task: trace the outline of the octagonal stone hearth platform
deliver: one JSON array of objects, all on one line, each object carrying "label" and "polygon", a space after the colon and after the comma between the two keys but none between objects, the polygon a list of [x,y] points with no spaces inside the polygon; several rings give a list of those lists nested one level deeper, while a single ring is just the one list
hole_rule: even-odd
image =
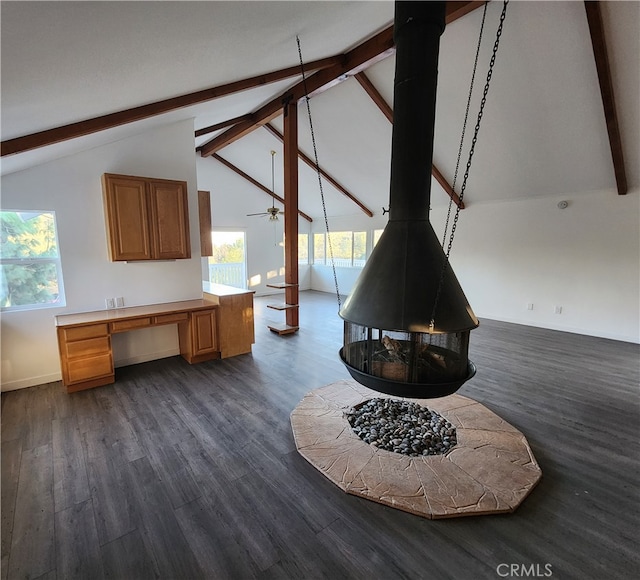
[{"label": "octagonal stone hearth platform", "polygon": [[408,399],[440,414],[456,428],[457,445],[444,455],[412,457],[376,448],[362,441],[351,429],[345,414],[353,406],[373,398],[393,398],[369,389],[352,380],[344,380],[319,388],[308,393],[291,413],[291,423],[296,446],[300,454],[331,481],[346,492],[430,519],[471,515],[513,512],[541,479],[542,473],[523,434],[480,403],[456,394],[437,399]]}]

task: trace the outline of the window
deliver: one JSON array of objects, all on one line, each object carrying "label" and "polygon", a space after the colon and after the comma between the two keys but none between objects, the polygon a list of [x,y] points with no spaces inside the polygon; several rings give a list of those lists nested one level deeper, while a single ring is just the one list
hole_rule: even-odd
[{"label": "window", "polygon": [[309,264],[309,234],[298,234],[298,263],[302,265]]},{"label": "window", "polygon": [[314,242],[313,254],[314,264],[326,264],[325,238],[325,234],[321,234],[316,233],[313,238]]},{"label": "window", "polygon": [[380,229],[376,229],[373,233],[373,247],[375,247],[379,240],[384,230]]},{"label": "window", "polygon": [[324,234],[314,234],[314,264],[322,264],[331,265],[331,255],[328,241],[330,241],[333,258],[336,267],[363,267],[366,261],[366,252],[367,232],[360,232],[345,231],[341,232],[330,232],[328,237]]},{"label": "window", "polygon": [[209,282],[245,289],[247,288],[245,240],[245,231],[212,231],[213,255],[208,258],[209,276]]},{"label": "window", "polygon": [[351,266],[352,250],[353,247],[352,232],[330,232],[329,235],[330,247],[328,250],[327,263],[331,264],[331,253],[332,251],[334,262],[336,267],[347,267]]},{"label": "window", "polygon": [[367,237],[366,232],[353,232],[353,246],[352,265],[355,267],[364,267],[366,260],[366,243]]},{"label": "window", "polygon": [[55,215],[53,211],[4,211],[0,212],[0,307],[4,310],[24,310],[28,309],[65,306],[60,257],[58,247]]}]

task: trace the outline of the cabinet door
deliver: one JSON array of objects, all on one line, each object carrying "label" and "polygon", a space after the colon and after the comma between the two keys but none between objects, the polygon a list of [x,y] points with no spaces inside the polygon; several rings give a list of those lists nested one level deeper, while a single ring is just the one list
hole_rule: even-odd
[{"label": "cabinet door", "polygon": [[212,225],[211,214],[210,191],[198,191],[199,224],[200,232],[201,256],[213,256],[212,237]]},{"label": "cabinet door", "polygon": [[191,258],[188,216],[188,210],[187,187],[186,182],[151,180],[149,184],[149,197],[151,221],[153,225],[152,242],[154,259],[170,259]]},{"label": "cabinet door", "polygon": [[138,260],[152,260],[152,249],[149,225],[146,185],[145,180],[133,177],[104,174],[103,179],[103,190],[110,260],[115,261]]},{"label": "cabinet door", "polygon": [[191,327],[192,337],[192,355],[195,357],[201,355],[213,353],[218,351],[216,321],[216,310],[208,310],[204,311],[192,312],[192,323]]}]

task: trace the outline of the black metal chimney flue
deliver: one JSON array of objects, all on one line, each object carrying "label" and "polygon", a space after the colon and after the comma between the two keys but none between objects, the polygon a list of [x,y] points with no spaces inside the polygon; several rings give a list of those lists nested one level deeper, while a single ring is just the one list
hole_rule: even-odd
[{"label": "black metal chimney flue", "polygon": [[439,47],[439,39],[445,28],[445,2],[415,2],[405,1],[395,3],[394,40],[396,48],[396,62],[394,86],[394,103],[389,220],[428,220],[431,184],[431,168],[433,151]]},{"label": "black metal chimney flue", "polygon": [[[476,371],[471,362],[467,364],[468,332],[479,325],[452,270],[429,220],[429,214],[439,48],[439,39],[445,28],[445,2],[397,1],[395,5],[394,36],[396,51],[389,221],[384,231],[340,312],[345,322],[345,344],[341,356],[352,376],[365,385],[382,392],[404,396],[442,396],[454,391]],[[398,380],[385,376],[391,359],[406,362],[407,371],[400,369]],[[388,360],[380,363],[381,351]]]}]

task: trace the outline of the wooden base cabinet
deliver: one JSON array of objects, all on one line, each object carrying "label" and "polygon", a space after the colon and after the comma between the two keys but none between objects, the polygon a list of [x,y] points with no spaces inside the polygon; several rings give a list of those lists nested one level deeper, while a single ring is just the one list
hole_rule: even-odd
[{"label": "wooden base cabinet", "polygon": [[222,285],[205,282],[203,285],[204,297],[218,304],[219,308],[217,312],[218,348],[221,358],[233,357],[242,354],[251,353],[252,345],[255,341],[253,299],[254,292]]},{"label": "wooden base cabinet", "polygon": [[105,385],[114,382],[114,365],[108,324],[103,323],[69,328],[58,327],[57,331],[63,381],[69,392]]},{"label": "wooden base cabinet", "polygon": [[187,323],[180,324],[179,329],[180,354],[191,364],[213,359],[220,358],[217,335],[218,335],[217,326],[216,309],[198,311],[189,313],[189,319]]}]

